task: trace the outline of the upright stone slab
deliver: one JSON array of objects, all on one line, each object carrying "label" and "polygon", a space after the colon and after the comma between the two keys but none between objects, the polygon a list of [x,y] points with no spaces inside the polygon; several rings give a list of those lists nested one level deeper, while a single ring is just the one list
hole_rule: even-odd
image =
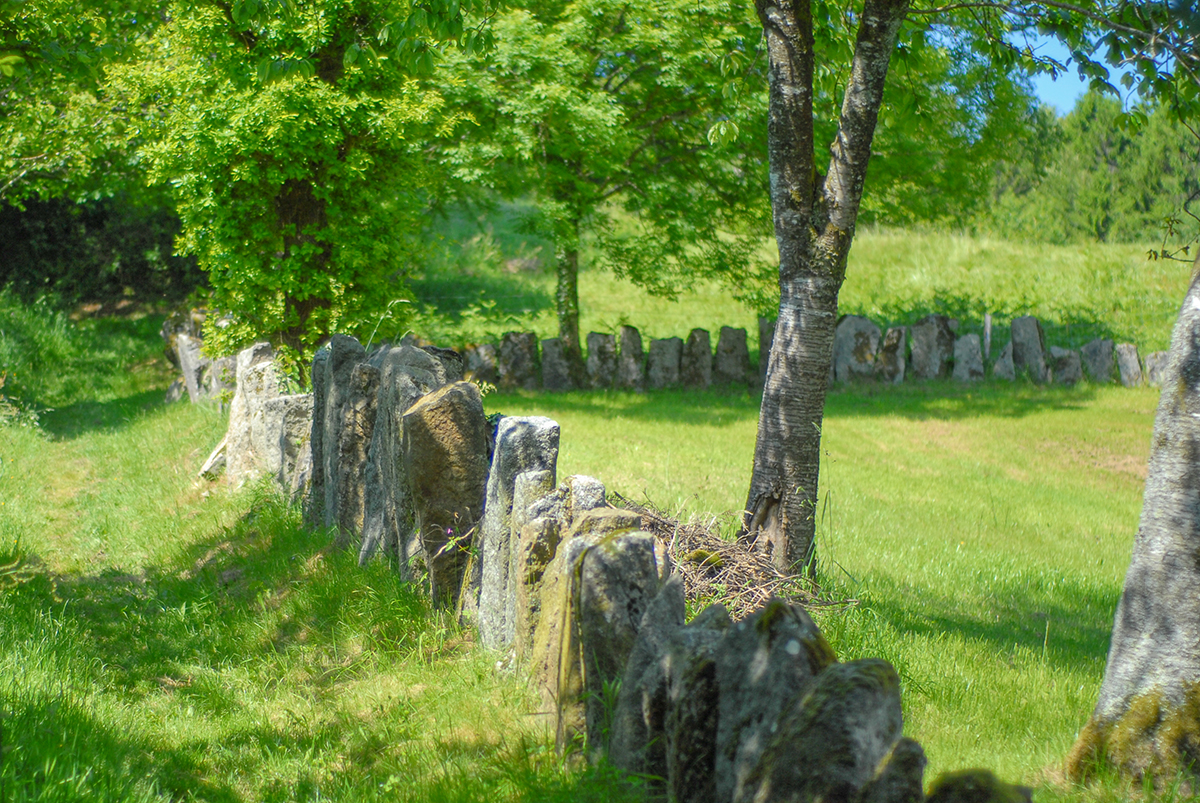
[{"label": "upright stone slab", "polygon": [[1014,370],[1018,373],[1025,372],[1035,383],[1044,384],[1051,381],[1052,375],[1050,367],[1047,363],[1044,331],[1038,319],[1032,316],[1023,316],[1013,320],[1011,326]]},{"label": "upright stone slab", "polygon": [[835,329],[833,353],[833,371],[835,382],[845,382],[873,377],[876,355],[879,348],[881,335],[879,328],[869,320],[861,316],[845,315]]},{"label": "upright stone slab", "polygon": [[925,380],[949,377],[951,370],[955,340],[955,335],[950,326],[950,319],[944,315],[930,314],[921,319],[911,327],[911,360],[910,369],[916,378]]},{"label": "upright stone slab", "polygon": [[648,359],[647,380],[650,388],[659,389],[677,386],[680,381],[680,369],[683,350],[683,342],[679,337],[663,339],[651,339]]},{"label": "upright stone slab", "polygon": [[488,479],[484,514],[479,531],[480,537],[481,573],[478,617],[480,640],[485,647],[505,650],[513,643],[516,622],[508,620],[507,612],[512,609],[507,597],[516,591],[509,578],[513,498],[516,477],[523,472],[545,470],[553,475],[556,470],[560,431],[557,423],[545,417],[506,417],[501,420],[497,429],[495,447]]},{"label": "upright stone slab", "polygon": [[542,613],[543,585],[546,572],[554,558],[563,535],[561,521],[557,515],[541,515],[532,519],[523,527],[515,548],[515,579],[516,617],[514,627],[514,646],[517,657],[528,658],[532,653],[536,633]]},{"label": "upright stone slab", "polygon": [[495,344],[488,343],[466,348],[464,355],[467,378],[496,385],[500,380],[498,366],[498,352]]},{"label": "upright stone slab", "polygon": [[342,430],[347,417],[347,409],[351,402],[351,377],[356,366],[366,359],[365,348],[354,338],[342,335],[333,335],[327,347],[326,356],[314,361],[314,370],[320,364],[323,375],[319,382],[314,381],[314,388],[320,387],[323,391],[324,403],[314,402],[314,416],[320,408],[321,418],[314,417],[314,431],[319,425],[323,432],[312,438],[314,466],[314,494],[319,489],[323,491],[322,514],[321,525],[331,528],[339,525],[345,519],[340,508],[340,501],[347,494],[343,486],[346,472],[341,453],[342,443]]},{"label": "upright stone slab", "polygon": [[380,373],[378,369],[366,362],[353,365],[337,432],[337,451],[336,478],[337,498],[335,502],[337,517],[331,523],[336,527],[335,546],[343,549],[349,547],[361,536],[365,524],[367,459],[373,434]]},{"label": "upright stone slab", "polygon": [[[261,453],[263,470],[274,477],[281,490],[289,491],[295,483],[295,475],[303,454],[307,449],[312,426],[313,398],[311,394],[291,394],[268,399],[262,407]],[[256,433],[251,433],[253,438],[261,437]],[[260,451],[256,441],[255,451]]]},{"label": "upright stone slab", "polygon": [[202,391],[202,377],[210,362],[209,358],[202,353],[202,341],[198,338],[183,333],[175,334],[175,350],[189,399],[193,403],[197,403],[204,397]]},{"label": "upright stone slab", "polygon": [[1169,354],[1168,352],[1154,352],[1147,355],[1145,362],[1145,377],[1148,384],[1157,387],[1163,387],[1164,383]]},{"label": "upright stone slab", "polygon": [[776,800],[814,801],[821,800],[858,800],[901,737],[902,719],[899,676],[889,662],[873,658],[829,666],[817,675],[808,693],[793,698],[775,721],[759,761],[733,798],[734,803]]},{"label": "upright stone slab", "polygon": [[431,582],[431,597],[440,606],[453,609],[474,534],[482,513],[488,468],[487,459],[488,427],[478,387],[471,382],[459,381],[423,396],[403,415],[403,442],[404,468],[411,490],[415,520]]},{"label": "upright stone slab", "polygon": [[1082,364],[1089,381],[1099,384],[1106,384],[1112,381],[1114,362],[1114,344],[1112,340],[1104,339],[1096,339],[1084,345],[1081,350]]},{"label": "upright stone slab", "polygon": [[968,334],[955,339],[953,379],[959,382],[967,383],[980,381],[984,379],[984,370],[981,343],[978,334]]},{"label": "upright stone slab", "polygon": [[640,391],[644,390],[646,381],[645,372],[645,357],[643,350],[641,335],[637,329],[631,326],[622,326],[619,333],[620,349],[616,382],[618,388],[629,390]]},{"label": "upright stone slab", "polygon": [[803,608],[774,599],[754,614],[733,626],[715,649],[716,680],[719,691],[719,704],[715,769],[718,801],[748,801],[749,783],[786,707],[806,690],[819,673],[836,662],[833,651]]},{"label": "upright stone slab", "polygon": [[617,347],[615,335],[591,332],[587,336],[587,351],[586,368],[591,388],[608,388],[613,386],[616,378],[617,370]]},{"label": "upright stone slab", "polygon": [[1015,381],[1015,369],[1013,361],[1013,345],[1011,339],[1003,348],[999,357],[993,366],[993,378],[1000,379],[1011,381]]},{"label": "upright stone slab", "polygon": [[[534,616],[527,611],[522,611],[522,602],[528,605],[530,578],[530,560],[532,556],[521,548],[521,541],[525,528],[532,520],[553,510],[561,510],[561,501],[557,498],[552,501],[546,497],[557,497],[554,473],[548,470],[541,469],[519,473],[515,478],[512,505],[510,517],[508,591],[503,595],[505,604],[504,621],[511,624],[514,644],[518,644],[518,654],[527,646],[532,636],[532,632],[520,633],[522,629],[529,630]],[[532,572],[539,573],[535,565]],[[540,583],[540,572],[536,582]]]},{"label": "upright stone slab", "polygon": [[404,468],[403,443],[403,416],[418,399],[446,384],[445,365],[425,350],[409,345],[385,348],[372,357],[372,363],[378,368],[380,377],[376,400],[375,424],[367,457],[364,524],[359,555],[360,564],[364,564],[380,550],[396,565],[402,576],[408,576],[408,540],[413,531],[413,513],[408,478]]},{"label": "upright stone slab", "polygon": [[1051,375],[1055,383],[1071,386],[1077,384],[1082,378],[1082,364],[1079,352],[1054,346],[1049,348],[1049,361]]},{"label": "upright stone slab", "polygon": [[609,762],[627,773],[665,779],[667,775],[666,748],[667,689],[670,665],[667,656],[672,638],[685,621],[686,605],[682,575],[676,574],[670,577],[644,613],[637,636],[625,667],[612,716],[611,731],[607,754]]},{"label": "upright stone slab", "polygon": [[876,354],[875,369],[875,376],[881,381],[892,384],[901,384],[905,378],[907,342],[907,327],[890,327],[886,332]]},{"label": "upright stone slab", "polygon": [[279,395],[279,378],[272,362],[273,353],[269,343],[257,343],[237,354],[237,388],[231,403],[226,442],[227,474],[231,482],[240,483],[261,473],[261,461],[255,451],[256,431],[261,449],[262,408],[267,400]]},{"label": "upright stone slab", "polygon": [[236,379],[237,361],[236,355],[222,357],[211,360],[201,373],[200,388],[201,397],[205,399],[221,399],[227,393],[231,395],[236,389]]},{"label": "upright stone slab", "polygon": [[329,372],[328,362],[331,351],[327,348],[322,348],[317,351],[312,363],[310,379],[313,399],[312,426],[309,441],[309,460],[311,465],[308,490],[303,500],[303,523],[306,529],[312,530],[325,525],[324,510],[326,495],[324,425],[328,395],[326,383]]},{"label": "upright stone slab", "polygon": [[671,565],[664,545],[651,533],[635,532],[604,537],[582,553],[578,572],[577,611],[572,621],[571,636],[578,639],[577,658],[571,644],[564,647],[564,654],[570,656],[571,662],[565,669],[568,686],[560,691],[558,745],[564,746],[574,741],[578,732],[578,712],[581,707],[585,716],[587,742],[593,755],[602,754],[610,702],[606,700],[607,689],[615,688],[622,676],[645,612],[671,573]]},{"label": "upright stone slab", "polygon": [[498,370],[501,388],[508,389],[520,388],[530,390],[537,390],[540,386],[538,352],[538,344],[536,334],[529,332],[522,333],[510,332],[503,335],[499,348]]},{"label": "upright stone slab", "polygon": [[759,336],[759,361],[758,372],[760,385],[765,385],[766,377],[769,366],[770,353],[773,342],[776,326],[776,320],[760,316],[758,320]]},{"label": "upright stone slab", "polygon": [[719,798],[716,772],[720,690],[717,673],[717,653],[732,624],[723,606],[714,604],[705,609],[686,626],[675,631],[666,656],[667,692],[667,709],[665,733],[667,800],[693,803],[717,803],[726,799]]},{"label": "upright stone slab", "polygon": [[693,329],[690,333],[682,351],[680,366],[680,382],[684,387],[704,389],[710,386],[712,382],[712,368],[713,356],[709,332],[703,329]]},{"label": "upright stone slab", "polygon": [[564,342],[559,338],[550,338],[542,341],[542,358],[541,362],[542,376],[542,385],[545,390],[556,392],[567,391],[574,389],[574,382],[572,381],[569,362]]},{"label": "upright stone slab", "polygon": [[455,350],[431,345],[424,345],[419,348],[437,361],[441,368],[440,374],[444,377],[444,383],[452,383],[462,381],[465,375],[465,360],[462,354]]},{"label": "upright stone slab", "polygon": [[606,488],[600,480],[584,475],[572,475],[565,480],[561,489],[564,510],[560,514],[566,528],[570,531],[585,512],[605,507],[606,503]]},{"label": "upright stone slab", "polygon": [[1121,384],[1125,387],[1135,387],[1142,384],[1143,377],[1138,350],[1134,344],[1123,343],[1116,346],[1116,358]]},{"label": "upright stone slab", "polygon": [[744,385],[752,380],[747,341],[747,334],[745,330],[722,326],[720,331],[714,359],[713,380],[717,385]]}]

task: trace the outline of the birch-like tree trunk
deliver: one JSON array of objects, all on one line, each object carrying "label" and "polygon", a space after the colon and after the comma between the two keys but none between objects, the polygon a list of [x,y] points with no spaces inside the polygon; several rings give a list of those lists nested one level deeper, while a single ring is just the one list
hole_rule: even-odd
[{"label": "birch-like tree trunk", "polygon": [[844,276],[890,59],[909,0],[867,0],[860,19],[853,62],[827,176],[817,174],[812,111],[814,58],[812,14],[809,0],[755,0],[765,32],[769,59],[769,149],[772,209],[780,259],[780,306],[763,395],[752,476],[744,523],[746,534],[785,572],[811,565],[815,533],[821,429],[837,314],[837,298]]}]

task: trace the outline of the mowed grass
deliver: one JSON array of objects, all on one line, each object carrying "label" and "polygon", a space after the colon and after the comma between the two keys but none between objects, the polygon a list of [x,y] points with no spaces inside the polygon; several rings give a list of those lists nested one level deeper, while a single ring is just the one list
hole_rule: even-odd
[{"label": "mowed grass", "polygon": [[[1191,276],[1191,263],[1147,258],[1155,244],[1058,246],[1020,243],[954,233],[864,228],[857,231],[839,301],[840,312],[867,316],[880,326],[910,324],[931,311],[960,319],[960,333],[983,332],[985,312],[993,315],[994,358],[1008,338],[1006,328],[1014,317],[1032,313],[1044,323],[1048,344],[1076,348],[1097,336],[1137,344],[1143,355],[1168,347],[1171,328]],[[558,334],[554,308],[554,275],[547,244],[519,230],[520,206],[504,206],[473,219],[458,215],[445,222],[432,260],[411,278],[411,329],[451,347],[497,339],[506,330],[530,330],[547,339]],[[715,340],[722,325],[746,329],[752,353],[758,350],[757,315],[729,299],[729,294],[714,282],[697,281],[670,303],[606,272],[589,270],[585,266],[579,275],[581,331],[615,332],[623,323],[638,326],[644,338],[685,337],[694,327],[708,329]],[[391,337],[392,322],[386,320],[379,331]],[[765,243],[764,253],[773,252],[774,243]]]},{"label": "mowed grass", "polygon": [[[0,800],[638,800],[604,768],[565,767],[555,755],[537,700],[520,676],[496,670],[496,657],[474,647],[471,634],[430,610],[418,590],[399,582],[384,563],[359,570],[352,556],[328,551],[328,534],[304,532],[297,513],[262,488],[235,489],[198,480],[195,472],[226,426],[215,408],[160,404],[169,373],[151,320],[72,323],[9,305],[0,311],[55,348],[39,363],[0,333],[0,352],[59,372],[21,369],[25,402],[40,412],[41,428],[0,428]],[[1046,784],[1097,697],[1113,615],[1137,524],[1156,390],[1105,387],[1041,388],[1022,383],[973,387],[930,383],[832,390],[825,420],[819,531],[820,579],[828,594],[858,601],[843,613],[820,613],[820,622],[842,659],[879,655],[895,663],[903,679],[906,729],[930,755],[927,777],[962,766],[985,766],[1038,787],[1040,799],[1125,799],[1131,791],[1117,780],[1079,791]],[[488,412],[551,415],[563,428],[560,474],[590,473],[627,497],[731,528],[748,483],[759,401],[750,390],[487,395]],[[843,296],[845,312],[870,312],[876,299],[913,293],[913,306],[967,316],[976,301],[938,302],[929,287],[980,294],[1029,288],[1028,309],[986,301],[997,313],[1046,310],[1080,282],[1071,332],[1103,331],[1125,340],[1181,299],[1188,272],[1161,263],[1138,267],[1136,249],[1101,249],[1076,264],[1051,249],[987,249],[971,239],[926,234],[891,243],[883,232],[861,234]],[[710,287],[670,305],[605,275],[583,273],[584,331],[630,322],[650,336],[685,335],[691,327],[745,326],[755,341],[755,318]],[[547,307],[534,307],[496,323],[495,307],[441,322],[460,334],[537,324],[545,337],[554,331]],[[1085,287],[1098,264],[1108,271],[1107,287],[1128,300],[1126,324]],[[537,273],[484,274],[479,283],[495,296],[507,281],[547,285]],[[1150,348],[1164,346],[1173,310],[1165,320]]]}]

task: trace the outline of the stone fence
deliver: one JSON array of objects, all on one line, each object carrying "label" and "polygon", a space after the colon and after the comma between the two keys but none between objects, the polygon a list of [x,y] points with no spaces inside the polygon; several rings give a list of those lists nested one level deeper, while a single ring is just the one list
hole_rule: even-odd
[{"label": "stone fence", "polygon": [[216,476],[222,459],[231,483],[267,474],[304,507],[306,524],[364,562],[380,556],[413,582],[424,582],[433,601],[478,629],[480,645],[528,676],[540,693],[561,751],[581,751],[643,780],[651,797],[717,803],[836,800],[870,803],[1029,800],[1029,790],[1002,783],[987,771],[952,773],[939,778],[926,798],[923,749],[902,734],[900,679],[891,664],[875,658],[841,663],[803,607],[777,598],[738,622],[716,603],[686,622],[683,584],[664,541],[643,529],[640,513],[608,505],[604,484],[591,477],[557,478],[560,427],[548,417],[486,417],[478,385],[463,379],[465,364],[456,352],[406,344],[367,351],[355,339],[335,335],[312,363],[312,394],[283,395],[268,345],[259,344],[237,355],[227,438],[205,465],[206,476]]}]

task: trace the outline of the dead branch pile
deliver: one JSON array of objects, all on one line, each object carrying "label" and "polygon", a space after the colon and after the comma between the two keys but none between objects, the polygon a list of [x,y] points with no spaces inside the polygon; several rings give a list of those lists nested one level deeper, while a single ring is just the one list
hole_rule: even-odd
[{"label": "dead branch pile", "polygon": [[744,540],[726,540],[712,529],[712,525],[696,521],[682,522],[663,512],[610,492],[614,505],[640,513],[642,529],[655,535],[664,543],[675,568],[682,575],[687,601],[692,604],[723,603],[735,622],[757,609],[774,596],[803,605],[806,609],[842,607],[855,604],[856,600],[837,600],[827,597],[813,580],[802,576],[784,574],[774,567],[767,556],[758,552]]}]

